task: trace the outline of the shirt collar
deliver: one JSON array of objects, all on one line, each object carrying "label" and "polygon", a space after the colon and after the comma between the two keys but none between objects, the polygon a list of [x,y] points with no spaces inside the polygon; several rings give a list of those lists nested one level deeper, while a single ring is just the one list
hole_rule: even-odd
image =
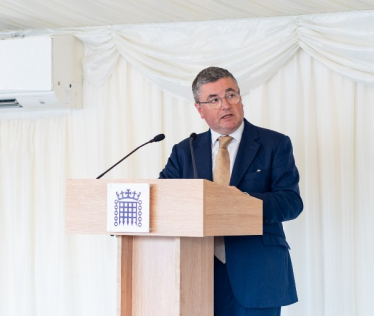
[{"label": "shirt collar", "polygon": [[[244,128],[244,119],[243,121],[237,130],[230,134],[229,135],[239,142],[241,141],[242,135]],[[219,137],[224,136],[226,135],[224,134],[220,134],[211,129],[212,145],[214,146],[215,143]]]}]

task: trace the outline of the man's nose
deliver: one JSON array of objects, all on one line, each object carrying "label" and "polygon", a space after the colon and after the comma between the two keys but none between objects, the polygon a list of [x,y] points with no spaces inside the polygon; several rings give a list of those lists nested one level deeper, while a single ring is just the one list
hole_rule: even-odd
[{"label": "man's nose", "polygon": [[224,96],[221,100],[222,103],[221,108],[222,109],[224,109],[232,107],[233,106],[229,103],[228,102]]}]

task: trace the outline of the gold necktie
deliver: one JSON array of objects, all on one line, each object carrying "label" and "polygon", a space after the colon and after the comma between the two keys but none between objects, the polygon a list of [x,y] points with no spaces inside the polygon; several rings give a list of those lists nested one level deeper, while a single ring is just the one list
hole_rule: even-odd
[{"label": "gold necktie", "polygon": [[[232,139],[232,136],[221,136],[219,139],[219,147],[215,162],[213,174],[213,182],[223,185],[229,185],[230,181],[230,160],[229,153],[227,148]],[[214,240],[214,251],[215,255],[222,263],[226,263],[225,249],[224,236],[216,236]]]}]

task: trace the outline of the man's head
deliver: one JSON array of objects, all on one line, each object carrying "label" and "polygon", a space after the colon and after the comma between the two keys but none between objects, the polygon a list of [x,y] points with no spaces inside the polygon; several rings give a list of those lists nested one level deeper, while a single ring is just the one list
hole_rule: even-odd
[{"label": "man's head", "polygon": [[201,71],[194,80],[192,86],[195,102],[195,106],[200,114],[201,118],[205,119],[211,129],[221,134],[229,134],[234,132],[240,125],[244,118],[243,105],[241,101],[240,92],[237,82],[233,75],[228,71],[224,69],[216,67],[210,67]]},{"label": "man's head", "polygon": [[232,78],[235,82],[237,86],[237,82],[234,76],[227,70],[222,68],[216,67],[209,67],[204,69],[197,75],[192,84],[192,91],[194,96],[195,102],[201,101],[199,99],[199,95],[201,86],[207,83],[215,82],[222,78]]}]

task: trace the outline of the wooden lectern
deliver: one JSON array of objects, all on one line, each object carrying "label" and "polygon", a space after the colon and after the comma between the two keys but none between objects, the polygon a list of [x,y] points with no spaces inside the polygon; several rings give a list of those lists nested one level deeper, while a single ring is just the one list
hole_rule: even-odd
[{"label": "wooden lectern", "polygon": [[143,180],[67,180],[66,201],[66,233],[111,234],[106,231],[107,183],[150,183],[150,233],[116,233],[118,242],[118,305],[117,314],[121,316],[188,316],[213,316],[213,282],[214,236],[235,235],[262,235],[262,201],[245,194],[235,188],[222,186],[206,180],[173,179]]}]

